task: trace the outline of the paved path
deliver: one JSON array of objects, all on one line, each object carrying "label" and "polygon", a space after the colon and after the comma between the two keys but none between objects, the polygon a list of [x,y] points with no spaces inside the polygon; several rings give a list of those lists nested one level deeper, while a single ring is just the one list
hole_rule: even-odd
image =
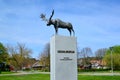
[{"label": "paved path", "polygon": [[20,71],[20,72],[9,74],[0,74],[0,76],[9,76],[16,75],[20,75],[33,74],[50,74],[50,72],[36,72],[38,71],[34,72],[30,72]]},{"label": "paved path", "polygon": [[111,76],[116,75],[120,76],[120,73],[115,72],[115,73],[102,72],[82,72],[77,75],[92,75],[105,76]]},{"label": "paved path", "polygon": [[[113,73],[108,73],[102,72],[104,73],[100,72],[102,73],[98,72],[82,72],[77,75],[88,75],[95,76],[93,75],[102,76],[111,76],[116,75],[120,76],[120,73],[116,73],[118,72],[111,74]],[[50,72],[45,72],[31,71],[32,72],[19,71],[18,73],[6,74],[0,74],[0,76],[9,76],[16,75],[20,75],[33,74],[50,74]]]}]

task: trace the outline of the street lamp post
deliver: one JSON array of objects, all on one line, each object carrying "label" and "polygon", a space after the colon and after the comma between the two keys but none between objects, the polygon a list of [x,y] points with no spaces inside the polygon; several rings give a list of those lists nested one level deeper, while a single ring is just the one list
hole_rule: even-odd
[{"label": "street lamp post", "polygon": [[113,51],[113,47],[110,47],[111,55],[111,72],[113,76],[113,54],[112,56]]}]

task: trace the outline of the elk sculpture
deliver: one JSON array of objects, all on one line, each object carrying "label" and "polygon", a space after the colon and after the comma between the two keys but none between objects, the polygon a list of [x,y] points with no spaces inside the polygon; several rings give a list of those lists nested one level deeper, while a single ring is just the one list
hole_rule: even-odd
[{"label": "elk sculpture", "polygon": [[73,32],[74,36],[75,34],[72,24],[68,22],[63,22],[62,20],[58,19],[52,19],[52,18],[54,14],[54,10],[53,9],[52,14],[49,19],[46,19],[45,14],[41,14],[41,18],[45,21],[47,21],[47,26],[53,25],[55,29],[56,34],[58,34],[58,28],[61,28],[66,29],[70,32],[70,36],[71,36],[71,32]]}]

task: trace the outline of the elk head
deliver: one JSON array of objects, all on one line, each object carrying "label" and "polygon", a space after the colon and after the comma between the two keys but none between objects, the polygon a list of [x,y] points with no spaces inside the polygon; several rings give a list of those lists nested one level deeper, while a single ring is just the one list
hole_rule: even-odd
[{"label": "elk head", "polygon": [[50,26],[53,22],[52,23],[52,18],[54,14],[54,10],[53,9],[52,14],[47,22],[47,26]]}]

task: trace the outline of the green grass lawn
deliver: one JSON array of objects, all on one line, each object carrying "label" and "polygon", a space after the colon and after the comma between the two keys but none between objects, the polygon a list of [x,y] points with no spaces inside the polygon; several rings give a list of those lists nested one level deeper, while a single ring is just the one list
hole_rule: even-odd
[{"label": "green grass lawn", "polygon": [[30,74],[26,75],[21,75],[11,76],[13,75],[9,76],[0,76],[0,80],[50,80],[50,75],[48,74]]},{"label": "green grass lawn", "polygon": [[[0,76],[0,80],[50,80],[50,75],[48,74],[27,74],[29,75],[24,75],[10,76]],[[83,75],[79,75],[78,78],[78,80],[120,80],[120,76],[91,76]]]}]

